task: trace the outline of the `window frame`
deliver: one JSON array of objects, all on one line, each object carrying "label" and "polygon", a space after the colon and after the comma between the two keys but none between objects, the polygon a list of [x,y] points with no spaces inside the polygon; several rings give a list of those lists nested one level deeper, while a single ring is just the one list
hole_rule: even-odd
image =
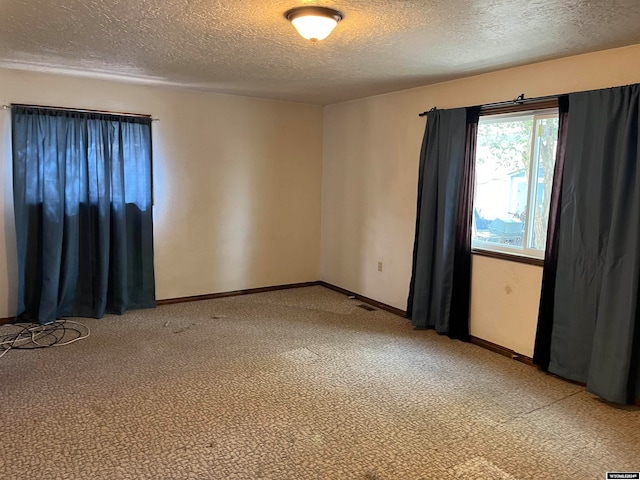
[{"label": "window frame", "polygon": [[[545,250],[536,250],[528,248],[528,235],[531,219],[529,214],[531,199],[534,193],[531,188],[534,176],[529,173],[527,197],[527,220],[523,237],[525,246],[519,249],[502,246],[489,242],[475,241],[471,240],[471,254],[534,265],[543,266]],[[495,116],[506,116],[531,113],[535,119],[559,115],[559,103],[557,98],[534,102],[525,102],[512,105],[504,105],[481,107],[480,117]],[[535,147],[535,138],[533,136],[530,147],[532,153]],[[475,210],[475,191],[472,202]],[[474,159],[474,167],[477,160],[477,150]],[[536,131],[532,130],[532,137]],[[541,252],[536,254],[533,252]]]}]

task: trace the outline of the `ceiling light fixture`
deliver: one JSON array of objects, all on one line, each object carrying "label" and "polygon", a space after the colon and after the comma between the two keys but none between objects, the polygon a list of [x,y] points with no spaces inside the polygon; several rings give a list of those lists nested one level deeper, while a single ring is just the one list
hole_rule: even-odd
[{"label": "ceiling light fixture", "polygon": [[343,18],[343,14],[336,10],[327,7],[309,6],[302,6],[287,11],[284,15],[294,26],[301,36],[313,42],[326,38]]}]

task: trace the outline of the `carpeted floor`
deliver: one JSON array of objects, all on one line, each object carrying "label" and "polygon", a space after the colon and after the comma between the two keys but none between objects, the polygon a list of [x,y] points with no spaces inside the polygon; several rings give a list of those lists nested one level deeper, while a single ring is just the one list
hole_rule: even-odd
[{"label": "carpeted floor", "polygon": [[634,407],[619,408],[603,402],[576,386],[494,353],[426,331],[413,331],[408,321],[380,310],[369,312],[357,307],[360,302],[321,287],[297,289],[160,307],[97,320],[80,320],[91,327],[91,337],[68,346],[31,351],[9,351],[0,361],[0,479],[358,479],[365,480],[456,479],[604,479],[606,471],[640,471],[640,411]]}]

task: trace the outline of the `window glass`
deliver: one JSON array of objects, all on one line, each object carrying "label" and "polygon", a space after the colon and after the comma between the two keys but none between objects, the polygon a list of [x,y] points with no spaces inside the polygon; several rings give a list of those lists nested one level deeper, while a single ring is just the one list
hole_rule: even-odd
[{"label": "window glass", "polygon": [[558,116],[556,110],[481,117],[478,127],[472,246],[477,248],[542,258],[544,254],[549,210],[549,199],[552,185],[558,130]]}]

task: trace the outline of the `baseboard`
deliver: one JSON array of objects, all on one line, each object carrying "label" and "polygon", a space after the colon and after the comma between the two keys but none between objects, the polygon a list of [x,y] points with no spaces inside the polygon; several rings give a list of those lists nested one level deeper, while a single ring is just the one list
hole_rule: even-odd
[{"label": "baseboard", "polygon": [[[531,358],[520,354],[510,349],[486,340],[474,336],[470,336],[470,342],[473,344],[494,352],[521,362],[531,366],[535,366]],[[325,287],[348,296],[352,296],[359,300],[381,309],[402,317],[406,319],[406,311],[402,310],[380,302],[358,294],[336,286],[323,281],[318,282],[318,284]]]},{"label": "baseboard", "polygon": [[247,289],[223,292],[200,295],[165,299],[157,300],[156,303],[157,306],[206,300],[237,296],[281,290],[314,286],[319,286],[321,282],[316,281],[312,282],[307,282],[272,286]]},{"label": "baseboard", "polygon": [[[280,285],[265,287],[224,292],[209,294],[173,298],[157,300],[156,303],[158,306],[212,299],[266,292],[296,288],[300,288],[320,285],[319,281]],[[0,318],[0,325],[5,324],[14,323],[16,317],[8,317],[4,318]]]},{"label": "baseboard", "polygon": [[378,308],[402,317],[406,319],[406,313],[405,311],[391,306],[375,300],[350,291],[323,281],[319,281],[317,284],[345,295],[354,297],[359,300],[366,303]]},{"label": "baseboard", "polygon": [[316,286],[322,286],[348,296],[352,296],[361,301],[404,318],[407,312],[383,303],[336,286],[323,281],[308,282],[273,286],[231,291],[200,295],[157,300],[156,302],[157,306],[213,299],[259,293],[296,288]]},{"label": "baseboard", "polygon": [[499,354],[521,362],[531,366],[535,366],[533,362],[532,358],[522,355],[510,349],[494,343],[474,336],[470,336],[470,342],[475,345],[479,346],[483,348]]}]

